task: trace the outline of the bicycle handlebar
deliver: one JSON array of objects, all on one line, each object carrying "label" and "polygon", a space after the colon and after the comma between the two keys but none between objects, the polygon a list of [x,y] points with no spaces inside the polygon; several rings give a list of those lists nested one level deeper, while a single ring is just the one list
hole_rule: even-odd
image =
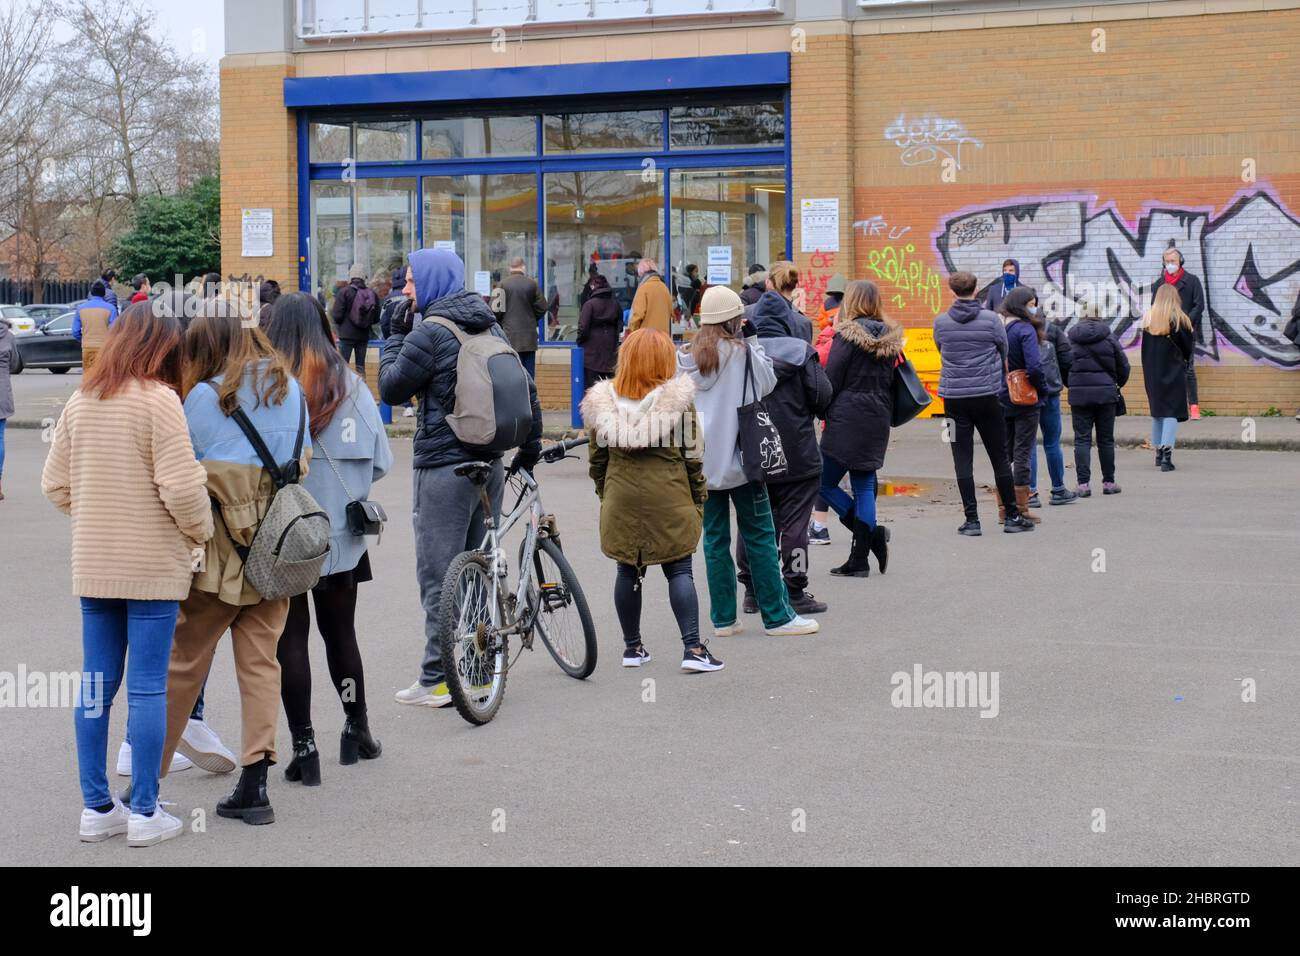
[{"label": "bicycle handlebar", "polygon": [[558,442],[543,450],[540,457],[549,463],[554,463],[563,459],[569,450],[589,443],[589,438],[582,437]]}]

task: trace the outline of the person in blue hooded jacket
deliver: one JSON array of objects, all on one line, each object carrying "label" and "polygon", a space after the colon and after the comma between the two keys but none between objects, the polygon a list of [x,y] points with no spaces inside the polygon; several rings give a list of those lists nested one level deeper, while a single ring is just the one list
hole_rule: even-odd
[{"label": "person in blue hooded jacket", "polygon": [[1010,372],[1023,369],[1039,396],[1034,405],[1018,405],[1011,402],[1005,376],[1001,381],[999,395],[1005,426],[1007,445],[1010,452],[1015,497],[1018,510],[1034,524],[1042,520],[1028,511],[1031,476],[1030,460],[1035,452],[1036,438],[1047,385],[1040,345],[1046,335],[1044,322],[1038,315],[1036,294],[1033,289],[1021,286],[1012,290],[1003,301],[998,311],[1004,322],[1007,340],[1006,370]]},{"label": "person in blue hooded jacket", "polygon": [[1017,259],[1009,258],[1003,261],[1000,280],[991,285],[986,292],[984,307],[991,311],[998,312],[1003,302],[1013,289],[1022,287],[1020,280],[1020,265]]},{"label": "person in blue hooded jacket", "polygon": [[[455,555],[480,544],[484,531],[484,514],[476,486],[453,471],[457,465],[473,461],[495,462],[487,486],[493,510],[499,509],[505,480],[500,454],[461,444],[446,419],[454,408],[460,343],[449,328],[423,319],[433,316],[449,319],[469,335],[488,333],[508,341],[483,297],[464,288],[464,263],[451,250],[423,249],[410,254],[405,293],[412,305],[395,311],[390,320],[390,333],[381,358],[379,381],[380,399],[395,407],[414,396],[419,395],[417,425],[413,445],[416,570],[425,616],[426,647],[420,676],[415,683],[395,696],[400,703],[437,707],[452,703],[446,683],[438,618],[442,579]],[[542,416],[535,386],[529,378],[533,423],[528,439],[518,451],[510,467],[531,470],[540,458]]]},{"label": "person in blue hooded jacket", "polygon": [[81,341],[84,327],[88,325],[96,326],[100,322],[104,322],[104,331],[115,322],[118,316],[118,311],[115,299],[111,301],[107,298],[108,290],[103,280],[96,280],[91,286],[90,297],[76,307],[72,327],[72,335],[75,340]]}]

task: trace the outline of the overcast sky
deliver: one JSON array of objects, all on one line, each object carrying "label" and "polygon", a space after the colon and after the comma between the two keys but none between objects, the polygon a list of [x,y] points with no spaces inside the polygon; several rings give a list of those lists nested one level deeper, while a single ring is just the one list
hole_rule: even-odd
[{"label": "overcast sky", "polygon": [[[160,29],[178,51],[184,54],[197,56],[210,62],[214,69],[224,53],[224,4],[219,0],[146,0],[158,12]],[[196,37],[195,30],[202,31]]]}]

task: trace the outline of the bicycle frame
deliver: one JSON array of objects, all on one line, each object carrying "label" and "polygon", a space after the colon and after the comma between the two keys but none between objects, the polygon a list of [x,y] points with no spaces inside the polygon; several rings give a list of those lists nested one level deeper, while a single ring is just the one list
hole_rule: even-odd
[{"label": "bicycle frame", "polygon": [[[529,589],[535,582],[534,556],[539,536],[549,524],[542,507],[538,483],[528,471],[522,470],[515,474],[522,481],[524,488],[510,513],[502,517],[494,513],[486,483],[478,488],[484,511],[486,530],[478,550],[489,558],[490,568],[497,599],[492,610],[494,628],[501,634],[523,634],[531,630],[537,608],[530,608],[526,599]],[[526,527],[518,582],[513,595],[515,609],[524,608],[523,613],[507,624],[504,620],[505,612],[501,599],[507,592],[501,582],[508,574],[508,560],[499,541],[526,516],[530,518]]]}]

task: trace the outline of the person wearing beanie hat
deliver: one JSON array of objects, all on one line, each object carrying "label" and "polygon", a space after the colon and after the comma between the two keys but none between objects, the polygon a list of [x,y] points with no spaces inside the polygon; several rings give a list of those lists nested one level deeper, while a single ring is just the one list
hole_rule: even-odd
[{"label": "person wearing beanie hat", "polygon": [[354,355],[357,372],[364,377],[366,352],[371,328],[378,320],[380,311],[378,299],[374,291],[367,286],[365,272],[361,264],[353,264],[349,271],[349,282],[336,295],[329,315],[334,323],[340,350],[346,363]]},{"label": "person wearing beanie hat", "polygon": [[718,637],[742,632],[736,598],[736,567],[731,554],[731,513],[733,508],[750,566],[753,587],[766,634],[777,636],[812,634],[819,630],[818,622],[796,615],[783,580],[767,486],[746,479],[738,446],[739,428],[738,409],[771,393],[778,379],[753,326],[743,321],[744,306],[737,294],[726,286],[711,286],[702,293],[699,316],[700,328],[693,341],[678,352],[678,368],[696,383],[695,405],[704,441],[704,472],[708,494],[704,507],[704,545],[712,624]]}]

